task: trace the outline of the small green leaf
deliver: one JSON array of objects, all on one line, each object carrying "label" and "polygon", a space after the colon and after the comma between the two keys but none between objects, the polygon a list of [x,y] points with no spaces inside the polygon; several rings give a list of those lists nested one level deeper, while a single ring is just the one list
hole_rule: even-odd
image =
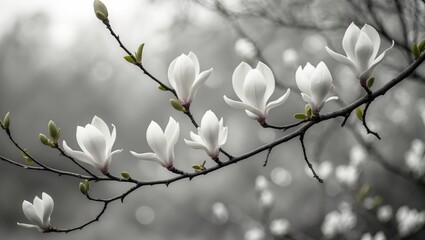
[{"label": "small green leaf", "polygon": [[368,184],[364,184],[359,190],[357,194],[359,199],[363,199],[368,196],[371,190],[371,186]]},{"label": "small green leaf", "polygon": [[59,138],[60,136],[60,131],[57,127],[55,123],[51,120],[50,120],[48,124],[48,130],[49,134],[56,143]]},{"label": "small green leaf", "polygon": [[425,51],[425,39],[423,39],[423,41],[422,39],[418,45],[418,47],[421,53]]},{"label": "small green leaf", "polygon": [[202,167],[200,165],[194,164],[196,165],[192,165],[192,168],[196,170],[202,170]]},{"label": "small green leaf", "polygon": [[421,52],[417,44],[418,43],[413,43],[412,48],[412,52],[415,58],[415,59],[419,58],[419,57],[421,54]]},{"label": "small green leaf", "polygon": [[87,193],[88,191],[89,193],[90,187],[90,182],[86,179],[84,183],[84,185]]},{"label": "small green leaf", "polygon": [[308,104],[306,104],[305,109],[305,114],[308,120],[309,119],[310,119],[312,115],[312,113],[311,106]]},{"label": "small green leaf", "polygon": [[33,162],[34,161],[30,158],[28,157],[26,158],[25,159],[27,164],[32,164]]},{"label": "small green leaf", "polygon": [[124,171],[122,173],[121,171],[121,176],[125,179],[129,179],[130,178],[130,174],[128,172]]},{"label": "small green leaf", "polygon": [[79,184],[79,189],[82,194],[86,195],[87,194],[87,190],[85,184],[81,182]]},{"label": "small green leaf", "polygon": [[40,141],[45,145],[49,145],[49,139],[44,134],[40,133],[39,136]]},{"label": "small green leaf", "polygon": [[136,55],[136,59],[138,63],[141,63],[142,62],[142,58],[143,50],[145,44],[143,42],[139,47],[137,51],[135,57]]},{"label": "small green leaf", "polygon": [[108,11],[105,5],[99,0],[94,0],[94,4],[93,5],[96,16],[99,20],[104,21],[108,19]]},{"label": "small green leaf", "polygon": [[307,119],[307,116],[305,114],[301,113],[297,113],[293,115],[295,116],[294,117],[297,119],[303,120]]},{"label": "small green leaf", "polygon": [[124,59],[128,62],[132,64],[135,64],[136,63],[133,58],[132,56],[128,55],[123,57],[125,58]]},{"label": "small green leaf", "polygon": [[22,157],[26,160],[26,163],[30,164],[34,161],[28,156],[27,151],[29,150],[25,149],[23,149],[25,150],[21,152]]},{"label": "small green leaf", "polygon": [[382,204],[382,200],[383,201],[381,196],[378,195],[373,198],[375,205],[376,206],[378,206]]},{"label": "small green leaf", "polygon": [[186,110],[178,100],[174,99],[170,99],[170,104],[171,102],[172,107],[178,111],[182,111],[182,112],[186,111]]},{"label": "small green leaf", "polygon": [[357,118],[361,121],[363,121],[363,111],[361,107],[360,106],[356,108],[356,114]]},{"label": "small green leaf", "polygon": [[375,79],[375,77],[370,77],[367,81],[367,86],[369,89],[373,86]]},{"label": "small green leaf", "polygon": [[3,123],[3,128],[5,129],[9,129],[10,125],[10,117],[11,119],[10,114],[10,112],[7,112],[4,118]]},{"label": "small green leaf", "polygon": [[162,91],[167,91],[167,89],[161,85],[160,86],[159,84],[158,89]]}]

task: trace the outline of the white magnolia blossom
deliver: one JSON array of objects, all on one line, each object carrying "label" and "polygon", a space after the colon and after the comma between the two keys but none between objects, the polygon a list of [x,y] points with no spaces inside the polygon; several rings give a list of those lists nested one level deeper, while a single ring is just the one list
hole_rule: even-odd
[{"label": "white magnolia blossom", "polygon": [[270,231],[271,234],[275,236],[283,236],[288,234],[290,229],[290,224],[288,220],[284,219],[276,219],[271,222],[269,227]]},{"label": "white magnolia blossom", "polygon": [[364,234],[361,239],[362,240],[386,240],[386,238],[383,232],[381,231],[379,232],[377,232],[375,236],[373,236],[369,233]]},{"label": "white magnolia blossom", "polygon": [[377,211],[377,217],[379,221],[383,222],[387,222],[391,219],[393,214],[393,210],[391,206],[389,205],[386,205],[379,207]]},{"label": "white magnolia blossom", "polygon": [[224,224],[229,221],[230,216],[228,208],[221,202],[217,202],[212,205],[212,219],[214,223],[219,224]]},{"label": "white magnolia blossom", "polygon": [[223,126],[223,117],[219,121],[215,114],[209,109],[202,118],[200,127],[198,127],[198,134],[191,132],[190,133],[191,140],[184,139],[185,143],[191,147],[197,149],[201,149],[205,151],[211,158],[218,158],[220,148],[224,145],[227,139],[228,128]]},{"label": "white magnolia blossom", "polygon": [[38,196],[35,196],[32,205],[29,201],[24,200],[22,204],[22,208],[23,212],[26,217],[32,224],[20,223],[16,223],[20,226],[30,228],[35,228],[42,232],[47,231],[51,229],[50,218],[53,211],[54,205],[53,199],[48,194],[43,192],[41,200]]},{"label": "white magnolia blossom", "polygon": [[255,119],[261,123],[265,123],[268,113],[271,109],[284,103],[287,99],[289,97],[290,89],[287,90],[285,94],[276,100],[267,103],[267,102],[275,90],[275,78],[270,68],[260,61],[256,68],[252,69],[247,63],[243,62],[237,66],[232,77],[232,83],[234,91],[241,101],[237,101],[230,99],[226,96],[223,97],[227,104],[234,108],[245,110],[248,116]]},{"label": "white magnolia blossom", "polygon": [[343,234],[349,231],[354,228],[357,222],[357,217],[353,212],[348,204],[340,204],[339,211],[335,210],[328,213],[325,218],[321,228],[323,235],[327,238],[333,238],[339,234]]},{"label": "white magnolia blossom", "polygon": [[339,98],[337,96],[333,96],[326,98],[333,86],[332,81],[332,77],[329,70],[325,64],[326,63],[321,62],[315,67],[308,62],[305,67],[299,66],[296,72],[296,82],[299,89],[300,89],[303,100],[309,104],[312,110],[313,114],[317,115],[320,111],[324,104],[332,100],[336,100]]},{"label": "white magnolia blossom", "polygon": [[245,240],[265,240],[266,238],[266,234],[263,228],[257,227],[253,227],[245,232],[244,237]]},{"label": "white magnolia blossom", "polygon": [[179,100],[184,107],[189,107],[191,102],[200,86],[208,79],[213,70],[212,68],[206,71],[200,72],[200,66],[199,61],[197,57],[192,51],[187,55],[183,54],[173,60],[169,66],[168,73],[168,78],[171,85],[176,92]]},{"label": "white magnolia blossom", "polygon": [[[332,162],[325,160],[326,161],[322,161],[320,164],[316,162],[312,162],[313,169],[315,169],[317,174],[321,178],[325,180],[330,177],[334,169]],[[311,177],[313,177],[313,174],[309,166],[307,165],[305,165],[304,170],[307,175]]]},{"label": "white magnolia blossom", "polygon": [[352,165],[358,167],[363,166],[366,161],[367,157],[367,151],[360,145],[354,145],[350,150],[350,156],[349,154],[350,161],[350,165]]},{"label": "white magnolia blossom", "polygon": [[409,209],[409,207],[405,206],[399,208],[396,214],[396,219],[398,223],[398,231],[399,233],[402,237],[407,236],[413,233],[422,227],[425,223],[425,211],[420,212],[415,209]]},{"label": "white magnolia blossom", "polygon": [[348,66],[359,79],[364,84],[371,76],[375,67],[384,59],[386,52],[394,46],[394,40],[391,46],[384,51],[381,55],[377,56],[381,41],[378,32],[370,25],[366,24],[360,29],[352,22],[347,29],[343,38],[342,43],[343,48],[346,54],[346,57],[326,47],[328,54],[336,60]]},{"label": "white magnolia blossom", "polygon": [[244,59],[245,59],[249,60],[254,59],[257,54],[257,50],[253,42],[246,38],[241,38],[237,40],[235,44],[235,51],[237,55]]},{"label": "white magnolia blossom", "polygon": [[256,177],[255,184],[255,190],[257,194],[269,189],[269,182],[265,176],[261,175],[260,175]]},{"label": "white magnolia blossom", "polygon": [[116,138],[116,130],[114,125],[112,124],[113,129],[111,133],[107,125],[101,118],[94,116],[92,120],[91,124],[88,124],[84,127],[78,126],[76,133],[77,142],[80,147],[83,151],[77,151],[70,148],[64,139],[63,144],[65,152],[74,158],[80,161],[88,164],[94,167],[99,169],[103,174],[108,173],[108,169],[112,159],[113,155],[122,151],[122,149],[112,151],[113,146]]},{"label": "white magnolia blossom", "polygon": [[355,186],[358,180],[360,174],[357,168],[351,165],[343,166],[345,165],[339,165],[335,170],[336,179],[339,183],[347,186],[352,188],[353,187]]},{"label": "white magnolia blossom", "polygon": [[413,140],[410,148],[405,154],[405,162],[408,168],[413,172],[415,176],[420,177],[424,176],[425,174],[425,145],[423,141],[418,139],[414,139],[416,140]]},{"label": "white magnolia blossom", "polygon": [[172,168],[174,159],[175,158],[174,147],[177,142],[179,136],[180,130],[179,123],[175,121],[171,116],[167,125],[164,132],[162,129],[155,121],[151,121],[150,125],[148,126],[146,134],[147,142],[153,151],[154,152],[144,153],[140,154],[133,151],[130,151],[133,156],[142,160],[153,161],[158,163],[162,166],[166,168]]},{"label": "white magnolia blossom", "polygon": [[264,209],[266,211],[270,210],[274,207],[275,201],[275,197],[272,191],[270,190],[263,190],[259,195],[258,200],[260,208]]}]

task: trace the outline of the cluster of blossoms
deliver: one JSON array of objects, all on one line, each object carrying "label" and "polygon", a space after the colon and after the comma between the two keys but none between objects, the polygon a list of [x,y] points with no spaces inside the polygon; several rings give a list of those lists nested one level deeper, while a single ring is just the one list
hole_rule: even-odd
[{"label": "cluster of blossoms", "polygon": [[419,212],[415,209],[410,209],[406,206],[401,206],[398,210],[396,214],[396,218],[398,225],[398,231],[400,235],[404,237],[409,235],[424,226],[425,222],[425,211]]},{"label": "cluster of blossoms", "polygon": [[354,228],[357,222],[357,218],[348,203],[344,202],[339,205],[338,210],[331,211],[327,214],[321,228],[323,235],[327,238],[333,238],[338,235],[346,233]]},{"label": "cluster of blossoms", "polygon": [[414,175],[419,178],[423,177],[425,174],[425,144],[422,140],[418,139],[416,139],[412,141],[410,149],[405,153],[405,162],[407,166]]},{"label": "cluster of blossoms", "polygon": [[373,236],[369,233],[364,234],[361,238],[361,240],[386,240],[386,238],[383,232],[382,231],[375,233],[375,236]]},{"label": "cluster of blossoms", "polygon": [[[289,98],[290,88],[276,100],[268,101],[275,89],[275,78],[270,68],[260,61],[255,69],[243,61],[236,68],[232,76],[232,84],[235,92],[240,101],[236,101],[224,96],[225,102],[232,107],[244,110],[248,116],[256,120],[264,125],[270,110],[284,103]],[[66,153],[73,158],[98,169],[104,174],[108,174],[112,158],[116,154],[122,152],[122,149],[112,150],[116,137],[116,128],[112,124],[112,133],[107,125],[101,118],[94,116],[91,123],[84,127],[78,126],[76,134],[77,142],[82,151],[71,149],[64,140],[63,147]],[[380,38],[376,30],[367,24],[361,29],[352,23],[345,33],[342,45],[348,57],[340,55],[327,48],[328,53],[337,60],[349,66],[359,79],[361,83],[371,76],[373,70],[378,63],[382,61],[388,48],[380,56],[376,57],[380,44]],[[175,92],[179,103],[184,111],[188,109],[199,88],[208,78],[212,74],[213,68],[200,73],[200,64],[198,58],[192,51],[188,55],[183,54],[172,61],[168,69],[168,79]],[[339,99],[335,96],[328,96],[333,87],[331,74],[325,63],[321,62],[316,67],[308,62],[304,67],[299,66],[295,75],[296,83],[301,92],[302,99],[309,105],[313,116],[318,116],[320,111],[328,101]],[[133,156],[139,159],[156,162],[169,170],[173,170],[175,157],[174,148],[179,138],[180,132],[180,127],[177,121],[170,117],[167,125],[164,130],[153,120],[148,127],[146,133],[147,142],[153,152],[141,153],[130,151]],[[185,143],[191,148],[204,150],[211,159],[218,161],[220,149],[226,142],[228,129],[224,126],[223,119],[218,119],[214,112],[208,109],[202,118],[201,123],[196,133],[190,132],[190,140],[184,139]],[[53,199],[43,192],[42,200],[36,197],[33,204],[24,201],[23,206],[25,215],[34,225],[19,224],[25,226],[34,226],[44,231],[50,228],[50,215],[53,208]],[[356,180],[358,175],[355,169],[339,166],[336,171],[338,176],[351,186]],[[260,204],[264,209],[272,207],[274,200],[273,194],[268,189],[262,189],[259,193]],[[335,219],[334,215],[338,214],[345,220],[346,212],[340,214],[336,211],[329,219]],[[249,47],[251,52],[255,46],[251,43]],[[328,166],[324,171],[330,172]],[[329,227],[324,227],[328,233]]]}]

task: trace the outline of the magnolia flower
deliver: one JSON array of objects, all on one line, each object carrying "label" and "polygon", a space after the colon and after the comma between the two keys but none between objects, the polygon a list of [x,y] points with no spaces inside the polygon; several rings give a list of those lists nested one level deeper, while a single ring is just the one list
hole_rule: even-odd
[{"label": "magnolia flower", "polygon": [[16,223],[21,226],[28,228],[37,228],[41,232],[47,231],[51,229],[50,218],[54,207],[54,203],[52,197],[43,191],[41,200],[39,197],[35,196],[32,204],[24,199],[22,206],[23,212],[26,217],[33,224],[20,223]]},{"label": "magnolia flower", "polygon": [[312,110],[313,114],[317,115],[320,111],[324,104],[332,100],[337,100],[339,97],[333,96],[326,98],[329,92],[333,86],[332,81],[332,77],[325,63],[320,62],[316,68],[309,63],[305,65],[304,70],[300,65],[296,72],[296,82],[299,89],[300,89],[303,100],[309,104]]},{"label": "magnolia flower", "polygon": [[357,222],[357,217],[351,209],[351,207],[342,205],[339,207],[339,211],[335,210],[328,213],[325,218],[321,228],[323,235],[328,238],[332,238],[339,234],[343,234],[349,231],[354,228]]},{"label": "magnolia flower", "polygon": [[377,233],[376,234],[374,237],[369,233],[364,234],[360,240],[386,240],[386,238],[383,232],[381,231]]},{"label": "magnolia flower", "polygon": [[341,165],[335,169],[336,180],[340,183],[352,188],[353,187],[356,185],[359,177],[359,170],[355,167],[351,165],[345,165],[347,166]]},{"label": "magnolia flower", "polygon": [[390,205],[386,205],[378,208],[377,213],[377,217],[379,221],[383,222],[387,222],[391,219],[393,214],[393,210],[391,206]]},{"label": "magnolia flower", "polygon": [[199,61],[197,57],[192,51],[187,55],[183,54],[173,60],[169,66],[168,73],[168,78],[171,85],[176,92],[179,100],[183,106],[183,107],[188,108],[192,100],[201,84],[206,81],[212,72],[212,68],[208,70],[204,71],[200,73],[200,66]]},{"label": "magnolia flower", "polygon": [[252,69],[247,63],[243,62],[237,66],[232,77],[232,83],[234,91],[241,101],[235,101],[224,96],[224,99],[228,105],[234,108],[245,110],[248,116],[255,119],[261,123],[265,123],[269,110],[282,104],[289,98],[290,89],[287,90],[285,94],[278,99],[268,103],[267,102],[273,93],[275,88],[275,80],[271,69],[263,63],[259,62],[256,68]]},{"label": "magnolia flower", "polygon": [[269,227],[270,231],[273,236],[283,236],[288,234],[290,229],[290,223],[285,219],[276,219],[271,222]]},{"label": "magnolia flower", "polygon": [[375,67],[382,61],[385,56],[386,52],[394,46],[394,40],[391,46],[385,50],[382,54],[377,57],[377,55],[380,45],[380,37],[377,31],[370,25],[366,24],[360,29],[352,22],[346,31],[342,41],[343,48],[347,56],[341,55],[326,47],[328,54],[336,60],[348,66],[359,79],[361,84],[365,84],[366,80],[370,78]]},{"label": "magnolia flower", "polygon": [[158,163],[162,166],[169,169],[173,167],[173,163],[175,156],[174,151],[174,147],[177,142],[179,136],[180,130],[179,123],[175,121],[171,116],[167,125],[164,132],[162,129],[155,121],[151,121],[151,122],[147,129],[146,136],[148,144],[154,152],[144,153],[140,154],[132,151],[130,151],[133,156],[142,160],[153,161]]},{"label": "magnolia flower", "polygon": [[415,209],[411,209],[407,206],[403,206],[398,209],[398,210],[396,214],[396,219],[398,223],[398,230],[399,234],[403,237],[407,236],[421,228],[425,223],[425,211],[420,212]]},{"label": "magnolia flower", "polygon": [[104,174],[108,173],[108,168],[111,161],[113,155],[122,151],[122,149],[116,150],[112,152],[112,148],[116,138],[116,130],[114,125],[112,124],[113,129],[111,133],[107,125],[101,118],[94,116],[92,120],[91,124],[88,124],[84,127],[78,126],[76,133],[77,142],[80,147],[83,151],[77,151],[70,148],[64,139],[63,144],[65,152],[74,158],[80,161],[88,164],[94,167],[99,169]]},{"label": "magnolia flower", "polygon": [[190,136],[192,140],[188,140],[184,139],[185,143],[191,147],[197,149],[201,149],[205,151],[211,158],[217,158],[219,154],[220,147],[226,143],[227,137],[228,128],[223,126],[223,117],[219,121],[215,114],[209,109],[204,115],[201,121],[200,127],[198,127],[198,135],[190,131]]}]

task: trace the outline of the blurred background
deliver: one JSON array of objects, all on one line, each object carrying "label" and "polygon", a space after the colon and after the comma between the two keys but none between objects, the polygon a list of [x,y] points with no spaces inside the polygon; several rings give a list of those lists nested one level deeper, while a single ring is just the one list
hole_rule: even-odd
[{"label": "blurred background", "polygon": [[[266,151],[239,163],[190,181],[184,180],[165,186],[143,187],[126,198],[123,204],[113,202],[99,222],[69,234],[44,234],[17,226],[15,222],[28,222],[21,210],[22,200],[30,200],[46,191],[56,201],[51,223],[57,228],[71,228],[95,218],[102,205],[87,200],[78,189],[79,180],[46,172],[29,171],[0,161],[0,239],[111,239],[183,240],[232,239],[260,240],[265,239],[360,239],[369,232],[373,236],[381,231],[389,239],[423,239],[425,218],[425,146],[425,73],[421,66],[415,74],[372,104],[368,116],[371,127],[380,133],[382,140],[367,136],[359,120],[352,115],[346,127],[340,128],[342,118],[324,122],[309,130],[306,139],[307,153],[326,183],[320,184],[307,172],[299,142],[294,140],[273,149],[267,166],[263,167]],[[167,72],[169,63],[180,54],[192,51],[198,56],[202,71],[213,67],[214,73],[199,90],[190,108],[198,122],[209,108],[222,118],[229,129],[228,141],[223,148],[236,157],[288,133],[263,128],[243,112],[232,109],[223,101],[223,95],[236,99],[231,83],[232,72],[242,60],[255,67],[259,59],[270,66],[275,73],[277,88],[271,100],[282,95],[288,87],[293,90],[286,104],[272,110],[267,122],[276,126],[296,122],[292,114],[304,111],[304,104],[295,85],[295,72],[300,64],[326,62],[333,76],[336,94],[347,104],[364,94],[350,70],[330,58],[324,46],[342,52],[341,40],[348,25],[353,21],[360,27],[365,23],[374,26],[382,37],[380,53],[395,39],[396,46],[375,70],[375,89],[389,81],[413,61],[409,46],[424,39],[424,2],[417,0],[404,1],[306,0],[220,0],[133,0],[121,1],[103,0],[109,10],[110,23],[128,49],[134,51],[144,42],[143,65],[155,76],[168,85]],[[0,116],[10,111],[12,116],[11,131],[16,140],[43,163],[59,169],[82,172],[54,150],[42,145],[38,139],[39,133],[47,133],[47,122],[52,119],[62,130],[62,137],[73,148],[78,150],[75,135],[77,126],[84,126],[96,115],[117,127],[117,139],[114,149],[125,149],[114,157],[110,170],[114,175],[127,170],[132,177],[143,180],[158,180],[175,176],[157,164],[136,160],[128,151],[149,152],[145,135],[147,126],[153,120],[164,128],[170,115],[180,122],[181,132],[176,148],[176,167],[191,172],[191,166],[207,159],[204,152],[188,148],[183,141],[194,129],[187,117],[169,106],[170,93],[158,91],[156,84],[138,69],[124,60],[125,54],[105,27],[94,15],[91,1],[0,0]],[[132,185],[118,183],[100,183],[91,185],[91,194],[108,198],[123,192]],[[0,154],[21,163],[26,161],[8,139],[6,133],[0,132]],[[338,103],[329,103],[322,112],[330,112],[339,109]],[[214,165],[213,161],[207,161],[206,168]]]}]

